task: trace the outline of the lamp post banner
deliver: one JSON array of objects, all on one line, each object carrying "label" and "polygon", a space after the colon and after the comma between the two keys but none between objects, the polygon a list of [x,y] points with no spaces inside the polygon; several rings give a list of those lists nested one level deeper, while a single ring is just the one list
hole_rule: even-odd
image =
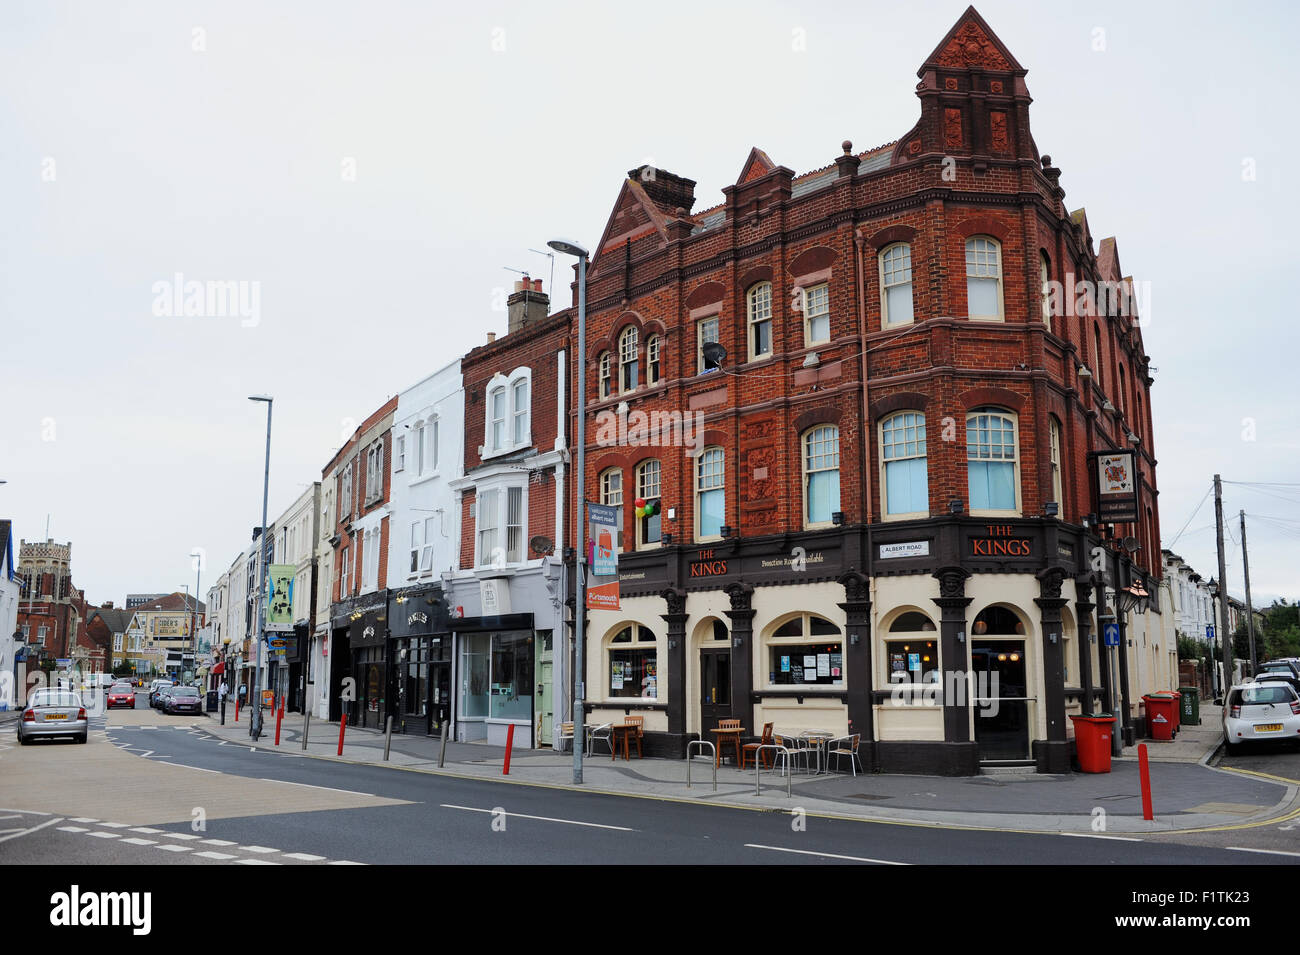
[{"label": "lamp post banner", "polygon": [[268,602],[265,629],[269,631],[293,631],[293,609],[295,565],[279,565],[271,564],[270,569],[270,576]]},{"label": "lamp post banner", "polygon": [[589,564],[588,586],[586,596],[586,608],[591,609],[620,610],[618,568],[618,535],[619,515],[616,507],[587,503],[588,516]]}]

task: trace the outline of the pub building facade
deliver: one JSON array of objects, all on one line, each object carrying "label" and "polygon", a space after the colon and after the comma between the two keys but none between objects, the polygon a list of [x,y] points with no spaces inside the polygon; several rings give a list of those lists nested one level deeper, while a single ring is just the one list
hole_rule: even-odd
[{"label": "pub building facade", "polygon": [[[1095,248],[1085,214],[1067,212],[1058,170],[1031,138],[1026,72],[971,7],[918,70],[921,119],[897,141],[859,153],[847,141],[831,165],[800,176],[753,148],[721,205],[694,213],[694,181],[649,166],[632,170],[624,182],[589,269],[586,454],[588,498],[619,510],[620,610],[588,610],[585,705],[589,725],[643,715],[649,751],[679,756],[722,718],[738,718],[753,737],[770,721],[779,734],[815,729],[860,736],[860,757],[868,770],[972,775],[988,763],[1026,763],[1048,773],[1069,770],[1073,714],[1099,712],[1114,695],[1131,742],[1143,692],[1175,686],[1160,608],[1158,514],[1149,399],[1150,369],[1130,301],[1051,294],[1062,287],[1128,290],[1113,239]],[[1125,523],[1098,521],[1094,452],[1133,452],[1123,477],[1132,488]],[[1113,615],[1124,625],[1124,648],[1107,653],[1097,633]]]}]

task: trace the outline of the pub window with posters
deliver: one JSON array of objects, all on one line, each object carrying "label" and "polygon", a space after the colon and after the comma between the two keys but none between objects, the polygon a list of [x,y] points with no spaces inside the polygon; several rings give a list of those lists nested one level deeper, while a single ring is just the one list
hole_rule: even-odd
[{"label": "pub window with posters", "polygon": [[608,647],[608,690],[610,698],[628,698],[658,699],[657,643],[654,633],[647,628],[637,625],[629,625],[611,636]]},{"label": "pub window with posters", "polygon": [[842,632],[832,621],[813,614],[802,614],[788,620],[776,629],[768,639],[769,684],[774,686],[791,685],[820,685],[835,686],[844,684]]},{"label": "pub window with posters", "polygon": [[909,611],[902,614],[891,624],[884,645],[884,670],[885,682],[890,684],[940,683],[938,636],[935,624],[924,613]]}]

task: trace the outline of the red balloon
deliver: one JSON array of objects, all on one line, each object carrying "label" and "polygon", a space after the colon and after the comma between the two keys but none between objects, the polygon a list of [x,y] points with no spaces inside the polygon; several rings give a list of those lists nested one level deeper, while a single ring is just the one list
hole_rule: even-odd
[{"label": "red balloon", "polygon": [[633,505],[637,508],[644,508],[646,504],[645,499],[641,498],[636,498]]}]

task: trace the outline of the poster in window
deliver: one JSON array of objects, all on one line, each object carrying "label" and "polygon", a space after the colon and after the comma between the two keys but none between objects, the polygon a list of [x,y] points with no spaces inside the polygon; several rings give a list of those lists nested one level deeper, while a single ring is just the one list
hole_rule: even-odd
[{"label": "poster in window", "polygon": [[904,654],[895,652],[890,654],[890,666],[891,672],[906,672],[906,663]]},{"label": "poster in window", "polygon": [[832,653],[830,656],[830,662],[831,676],[838,679],[842,674],[842,653]]},{"label": "poster in window", "polygon": [[806,671],[815,671],[817,666],[816,655],[805,655],[803,659],[803,669]]},{"label": "poster in window", "polygon": [[826,653],[818,653],[816,656],[816,673],[819,678],[830,676],[830,654]]},{"label": "poster in window", "polygon": [[804,668],[796,664],[792,666],[792,677],[791,682],[796,683],[804,683]]},{"label": "poster in window", "polygon": [[645,674],[642,680],[642,695],[647,698],[657,698],[657,685],[656,664],[648,661],[645,665]]},{"label": "poster in window", "polygon": [[613,661],[611,665],[611,690],[622,690],[624,681],[622,661]]},{"label": "poster in window", "polygon": [[908,653],[908,669],[911,671],[919,671],[921,667],[920,653]]},{"label": "poster in window", "polygon": [[780,671],[783,673],[790,673],[790,658],[787,654],[780,657]]}]

